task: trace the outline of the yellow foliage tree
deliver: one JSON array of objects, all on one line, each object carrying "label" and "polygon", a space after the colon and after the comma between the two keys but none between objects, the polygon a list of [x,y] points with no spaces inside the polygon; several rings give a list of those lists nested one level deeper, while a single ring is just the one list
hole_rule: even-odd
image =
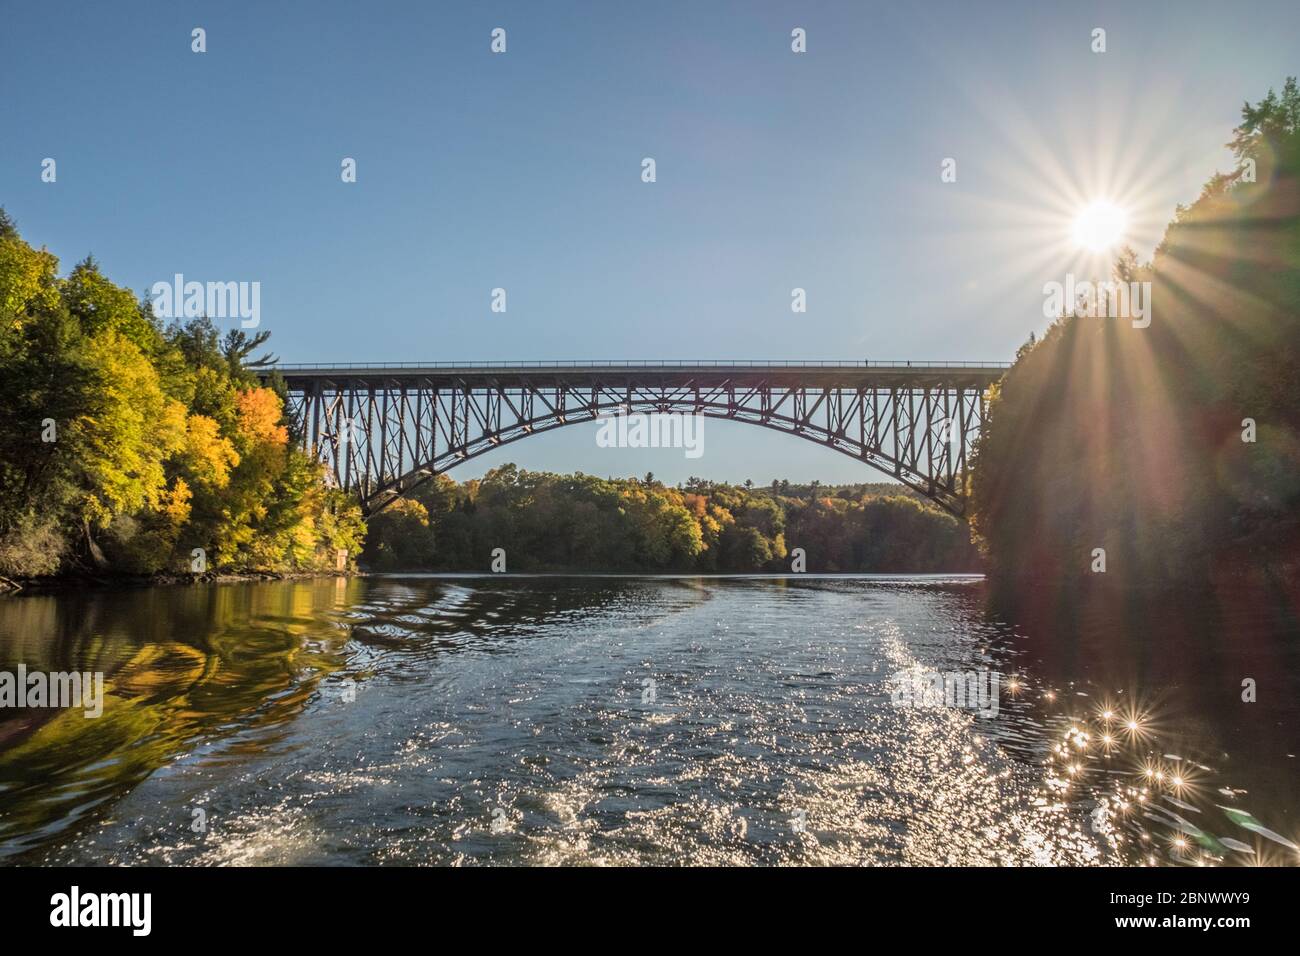
[{"label": "yellow foliage tree", "polygon": [[77,451],[83,476],[81,515],[90,524],[103,527],[116,515],[158,506],[166,481],[164,462],[183,446],[185,433],[185,406],[164,396],[156,369],[133,343],[111,328],[89,339],[85,349],[85,364],[96,386],[88,392],[96,401],[71,423],[69,447]]},{"label": "yellow foliage tree", "polygon": [[195,482],[212,489],[224,489],[229,483],[231,469],[239,465],[241,459],[232,442],[220,434],[220,427],[217,421],[205,415],[191,414],[187,418],[186,433],[186,443],[181,461],[182,465]]}]

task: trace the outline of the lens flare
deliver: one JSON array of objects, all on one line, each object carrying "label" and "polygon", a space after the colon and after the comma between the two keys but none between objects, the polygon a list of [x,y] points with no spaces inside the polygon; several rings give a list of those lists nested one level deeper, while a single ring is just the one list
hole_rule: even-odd
[{"label": "lens flare", "polygon": [[1119,206],[1108,200],[1101,199],[1093,202],[1081,211],[1075,219],[1073,226],[1073,236],[1075,244],[1094,252],[1102,252],[1118,243],[1124,237],[1128,221],[1127,215]]}]

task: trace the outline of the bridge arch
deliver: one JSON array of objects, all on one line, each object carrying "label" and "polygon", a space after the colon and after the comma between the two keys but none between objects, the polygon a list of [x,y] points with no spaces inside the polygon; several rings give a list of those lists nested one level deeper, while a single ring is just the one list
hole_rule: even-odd
[{"label": "bridge arch", "polygon": [[811,441],[846,455],[895,478],[959,517],[965,513],[965,480],[969,451],[985,414],[987,388],[1006,367],[977,363],[596,363],[498,364],[489,365],[279,366],[302,443],[325,463],[335,483],[357,494],[367,515],[376,513],[440,473],[507,444],[570,425],[597,422],[619,414],[683,414],[752,424]]}]

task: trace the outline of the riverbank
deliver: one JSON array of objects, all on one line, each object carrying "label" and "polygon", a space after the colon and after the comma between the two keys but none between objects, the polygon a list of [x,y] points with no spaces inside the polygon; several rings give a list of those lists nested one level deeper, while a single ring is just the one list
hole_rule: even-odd
[{"label": "riverbank", "polygon": [[1159,570],[1140,565],[1136,570],[1118,561],[1089,572],[1065,574],[1058,569],[1044,571],[1041,567],[1013,570],[995,564],[985,572],[992,596],[1052,595],[1077,601],[1100,595],[1133,596],[1247,592],[1258,589],[1295,594],[1300,599],[1300,590],[1300,551],[1293,545],[1272,552],[1241,547],[1227,549],[1194,573],[1162,574]]},{"label": "riverbank", "polygon": [[380,571],[361,571],[361,576],[390,577],[413,577],[433,579],[594,579],[681,580],[705,579],[712,580],[794,580],[803,579],[890,580],[899,579],[931,581],[984,581],[983,573],[964,571],[940,572],[825,572],[821,571],[805,572],[775,571],[740,572],[704,570],[677,570],[655,571],[619,570],[598,571],[584,570],[561,570],[498,572],[478,570],[434,570],[424,569],[392,570],[387,569]]},{"label": "riverbank", "polygon": [[95,574],[83,573],[24,578],[0,578],[0,595],[29,592],[46,593],[93,588],[116,589],[203,584],[222,584],[267,581],[288,581],[324,578],[346,578],[367,576],[368,572],[356,569],[344,571],[298,571],[288,572],[258,571],[206,572],[199,574],[181,574],[166,572],[140,575],[126,574]]}]

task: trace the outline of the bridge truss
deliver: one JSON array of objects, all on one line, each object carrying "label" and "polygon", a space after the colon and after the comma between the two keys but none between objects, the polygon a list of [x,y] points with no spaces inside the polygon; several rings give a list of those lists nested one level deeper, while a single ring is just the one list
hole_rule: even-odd
[{"label": "bridge truss", "polygon": [[288,406],[304,446],[325,462],[336,485],[357,493],[366,514],[375,513],[439,473],[503,445],[565,426],[594,422],[619,413],[679,413],[752,424],[787,433],[838,451],[885,472],[959,516],[964,515],[970,450],[985,416],[987,388],[1001,376],[1007,366],[984,363],[590,363],[280,366],[275,369],[287,386]]}]

